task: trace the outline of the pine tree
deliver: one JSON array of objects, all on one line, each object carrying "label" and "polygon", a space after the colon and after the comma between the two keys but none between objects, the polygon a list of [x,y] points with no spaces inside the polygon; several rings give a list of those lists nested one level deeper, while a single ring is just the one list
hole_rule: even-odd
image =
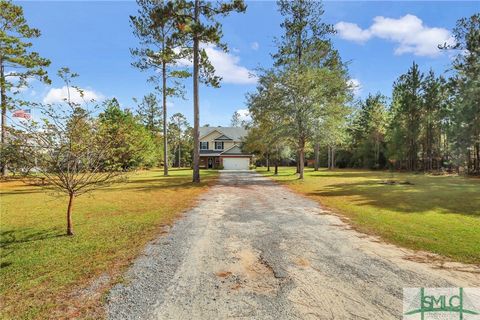
[{"label": "pine tree", "polygon": [[[406,168],[413,171],[417,170],[419,147],[419,141],[421,129],[422,105],[423,104],[422,97],[422,85],[424,76],[420,71],[415,61],[412,66],[405,74],[401,75],[394,84],[393,100],[393,104],[392,108],[393,112],[392,123],[395,139],[400,139],[394,144],[399,144],[404,148],[404,156],[406,160]],[[391,153],[398,153],[398,150]]]},{"label": "pine tree", "polygon": [[438,160],[441,156],[441,143],[442,123],[443,121],[442,116],[446,101],[445,88],[445,81],[443,77],[436,77],[434,72],[431,69],[426,76],[423,83],[423,108],[421,136],[422,144],[422,157],[424,170],[429,171],[433,170],[435,158],[437,161],[437,168],[438,166]]},{"label": "pine tree", "polygon": [[230,126],[235,127],[241,127],[242,123],[240,113],[239,115],[238,111],[235,111],[232,116]]},{"label": "pine tree", "polygon": [[370,94],[365,100],[359,102],[359,108],[354,118],[352,128],[350,129],[352,140],[352,146],[354,146],[354,163],[358,163],[361,167],[376,168],[382,168],[385,164],[385,138],[388,122],[388,112],[386,108],[386,97],[378,93],[374,95]]},{"label": "pine tree", "polygon": [[131,50],[132,55],[137,58],[133,65],[141,70],[161,70],[161,76],[155,74],[149,78],[149,81],[154,82],[162,95],[163,124],[164,164],[164,175],[168,176],[167,110],[167,98],[170,96],[181,95],[183,91],[183,87],[176,79],[185,78],[189,76],[188,72],[184,70],[178,69],[177,62],[181,59],[186,57],[187,51],[183,49],[185,40],[177,22],[173,17],[178,8],[176,1],[136,0],[139,6],[138,15],[129,17],[135,34],[140,39],[140,47]]},{"label": "pine tree", "polygon": [[162,109],[158,102],[157,98],[153,92],[143,97],[142,101],[138,105],[137,112],[140,119],[143,124],[147,130],[151,133],[152,137],[156,137],[158,133],[162,130],[163,126],[162,115]]},{"label": "pine tree", "polygon": [[[453,62],[453,68],[457,73],[450,81],[452,100],[452,129],[451,140],[455,147],[458,160],[456,165],[466,166],[468,171],[472,170],[473,173],[480,174],[480,13],[477,13],[468,18],[463,18],[457,21],[457,24],[453,31],[455,41],[455,45],[444,45],[443,48],[448,49],[461,50]],[[462,158],[466,159],[464,162]]]},{"label": "pine tree", "polygon": [[[1,124],[1,147],[4,148],[6,144],[7,120],[7,110],[13,108],[14,104],[14,100],[13,96],[16,92],[16,88],[28,86],[27,79],[34,78],[46,83],[51,83],[44,68],[50,66],[50,61],[42,57],[36,52],[30,50],[32,43],[28,40],[40,37],[41,33],[38,29],[29,27],[23,13],[22,7],[14,4],[10,1],[0,0],[0,78]],[[7,172],[7,164],[2,156],[1,166],[2,168],[2,176],[5,176]]]},{"label": "pine tree", "polygon": [[183,114],[179,113],[175,113],[170,119],[169,125],[171,128],[169,131],[171,144],[173,145],[174,149],[173,154],[177,153],[177,166],[182,168],[182,149],[187,143],[187,141],[183,141],[187,138],[190,126],[186,118]]},{"label": "pine tree", "polygon": [[199,158],[199,82],[216,87],[219,87],[221,78],[215,75],[215,70],[209,60],[204,47],[199,44],[207,44],[220,47],[222,49],[227,50],[227,46],[221,42],[222,32],[221,24],[215,19],[219,16],[225,16],[232,12],[243,12],[247,9],[243,0],[235,0],[228,2],[222,2],[216,3],[205,0],[196,0],[190,1],[184,0],[180,0],[175,2],[177,6],[175,12],[172,16],[186,42],[186,47],[189,48],[193,64],[193,105],[194,109],[193,146],[193,183],[200,183]]}]

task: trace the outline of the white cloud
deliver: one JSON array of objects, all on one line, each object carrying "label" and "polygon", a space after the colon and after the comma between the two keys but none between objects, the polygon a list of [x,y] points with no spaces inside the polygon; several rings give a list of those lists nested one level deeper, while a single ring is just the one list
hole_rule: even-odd
[{"label": "white cloud", "polygon": [[227,53],[212,46],[206,46],[205,49],[208,56],[212,64],[215,68],[217,75],[223,78],[224,83],[241,84],[253,84],[257,82],[256,76],[254,76],[252,71],[243,66],[239,65],[240,57]]},{"label": "white cloud", "polygon": [[[201,46],[206,52],[210,61],[215,69],[216,75],[222,77],[224,83],[239,84],[254,84],[257,82],[257,78],[253,71],[239,64],[240,58],[237,56],[223,51],[210,44],[205,44]],[[193,63],[188,59],[182,59],[176,63],[180,66],[191,67]]]},{"label": "white cloud", "polygon": [[[82,89],[83,93],[83,98],[79,91],[74,88],[70,88],[70,98],[72,102],[80,104],[92,100],[100,100],[104,98],[102,95],[92,90]],[[68,96],[68,90],[67,86],[64,86],[60,88],[52,88],[48,91],[43,100],[43,103],[49,104],[56,103],[60,103],[64,101]]]},{"label": "white cloud", "polygon": [[335,27],[339,34],[341,38],[352,41],[359,42],[363,43],[371,38],[371,33],[367,30],[363,30],[356,24],[342,21],[336,24]]},{"label": "white cloud", "polygon": [[260,46],[258,42],[254,41],[256,42],[252,42],[251,45],[251,49],[255,50],[255,51],[259,49]]},{"label": "white cloud", "polygon": [[360,28],[357,24],[346,22],[340,22],[335,25],[340,37],[347,40],[363,43],[375,37],[391,41],[397,44],[394,53],[400,55],[406,53],[412,53],[419,56],[435,56],[439,55],[441,51],[437,46],[446,43],[452,43],[453,39],[449,30],[442,28],[431,28],[423,24],[423,21],[415,15],[408,14],[398,19],[388,18],[379,15],[373,19],[373,23],[369,28],[365,29]]},{"label": "white cloud", "polygon": [[352,89],[354,95],[359,95],[362,90],[362,84],[360,81],[360,80],[354,78],[347,81],[348,86]]},{"label": "white cloud", "polygon": [[347,81],[348,86],[349,86],[355,95],[359,95],[362,89],[362,87],[361,83],[358,79],[352,78]]},{"label": "white cloud", "polygon": [[251,117],[249,113],[248,109],[240,109],[236,111],[240,116],[240,120],[243,121],[247,121],[247,122],[251,120]]}]

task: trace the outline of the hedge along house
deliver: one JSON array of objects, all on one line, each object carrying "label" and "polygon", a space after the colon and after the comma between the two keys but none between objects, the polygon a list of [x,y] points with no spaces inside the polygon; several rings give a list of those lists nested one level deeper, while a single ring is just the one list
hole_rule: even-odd
[{"label": "hedge along house", "polygon": [[243,138],[247,135],[248,131],[246,129],[238,127],[201,127],[199,131],[200,135],[200,167],[205,168],[221,168],[229,170],[248,170],[252,159],[253,154],[244,153],[241,148]]}]

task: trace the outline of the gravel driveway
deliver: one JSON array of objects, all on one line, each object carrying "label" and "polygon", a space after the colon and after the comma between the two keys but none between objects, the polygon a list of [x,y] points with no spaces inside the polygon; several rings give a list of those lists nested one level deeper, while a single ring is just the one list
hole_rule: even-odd
[{"label": "gravel driveway", "polygon": [[149,245],[125,275],[125,281],[115,286],[108,297],[107,312],[110,319],[336,319],[400,319],[402,310],[402,287],[480,286],[478,274],[458,271],[465,266],[450,263],[449,267],[417,262],[423,256],[385,243],[352,230],[336,216],[323,209],[315,202],[305,198],[253,172],[221,172],[218,184],[203,195],[197,207],[191,210],[170,229],[168,235],[160,237]]}]

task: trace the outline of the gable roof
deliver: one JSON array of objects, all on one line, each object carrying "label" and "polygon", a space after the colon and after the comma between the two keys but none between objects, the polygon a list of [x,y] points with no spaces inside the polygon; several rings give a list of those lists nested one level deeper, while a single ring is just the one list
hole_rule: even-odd
[{"label": "gable roof", "polygon": [[234,146],[222,152],[222,154],[243,154],[242,150],[241,149],[238,145],[234,145]]},{"label": "gable roof", "polygon": [[224,135],[221,136],[217,138],[214,139],[216,140],[232,140],[232,139]]},{"label": "gable roof", "polygon": [[199,130],[200,138],[201,138],[209,134],[214,131],[218,131],[219,132],[223,135],[235,141],[240,141],[247,135],[248,131],[245,129],[241,127],[200,127]]}]

